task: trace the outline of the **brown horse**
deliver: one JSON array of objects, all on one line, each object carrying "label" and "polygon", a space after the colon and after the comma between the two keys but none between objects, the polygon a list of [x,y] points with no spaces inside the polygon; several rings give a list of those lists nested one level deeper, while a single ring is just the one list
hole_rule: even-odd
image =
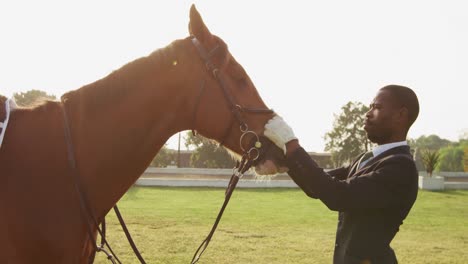
[{"label": "brown horse", "polygon": [[[238,154],[242,153],[240,138],[242,133],[229,105],[230,100],[247,109],[267,109],[244,69],[234,59],[221,39],[209,32],[196,9],[192,5],[189,25],[190,37],[175,41],[168,46],[149,55],[131,62],[100,80],[65,94],[60,102],[48,102],[32,108],[20,108],[13,111],[0,153],[0,225],[3,229],[0,238],[0,263],[92,263],[94,252],[93,238],[87,234],[86,220],[80,208],[79,196],[74,187],[67,155],[67,146],[64,128],[66,124],[62,108],[66,112],[71,134],[70,140],[74,147],[77,171],[93,212],[99,223],[108,212],[146,169],[152,159],[171,135],[184,130],[196,130],[201,134],[222,143],[225,147]],[[255,134],[262,135],[264,124],[275,114],[271,112],[260,114],[243,111],[237,113]],[[201,56],[193,38],[210,53]],[[221,88],[215,75],[222,75],[222,82],[229,95]],[[211,65],[206,65],[203,56],[209,57]],[[208,71],[213,65],[217,68],[214,73]],[[96,228],[93,224],[93,232],[96,236]]]}]

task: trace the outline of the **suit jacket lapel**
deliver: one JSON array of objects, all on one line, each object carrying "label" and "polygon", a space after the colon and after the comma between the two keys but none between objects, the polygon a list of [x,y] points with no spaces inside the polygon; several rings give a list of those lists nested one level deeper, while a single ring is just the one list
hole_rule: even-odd
[{"label": "suit jacket lapel", "polygon": [[361,160],[365,154],[365,152],[361,154],[353,161],[352,165],[350,165],[351,170],[350,168],[348,175],[348,178],[355,174],[357,172],[359,164],[360,164]]},{"label": "suit jacket lapel", "polygon": [[405,145],[406,146],[401,146],[390,149],[374,157],[367,162],[364,166],[359,169],[356,167],[357,170],[353,173],[355,175],[371,166],[382,159],[391,155],[398,154],[406,154],[411,155],[409,146]]}]

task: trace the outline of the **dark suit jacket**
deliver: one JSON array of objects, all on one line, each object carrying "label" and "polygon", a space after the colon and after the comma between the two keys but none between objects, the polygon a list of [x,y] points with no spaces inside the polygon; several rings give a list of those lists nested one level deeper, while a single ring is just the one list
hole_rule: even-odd
[{"label": "dark suit jacket", "polygon": [[300,148],[287,158],[290,176],[309,197],[320,199],[331,210],[339,211],[339,217],[333,263],[338,264],[370,263],[377,264],[397,263],[396,256],[391,248],[390,243],[398,231],[401,224],[408,214],[416,199],[418,188],[418,173],[408,146],[401,146],[386,151],[372,159],[360,169],[356,169],[361,155],[349,166],[326,172],[316,164],[304,150]]}]

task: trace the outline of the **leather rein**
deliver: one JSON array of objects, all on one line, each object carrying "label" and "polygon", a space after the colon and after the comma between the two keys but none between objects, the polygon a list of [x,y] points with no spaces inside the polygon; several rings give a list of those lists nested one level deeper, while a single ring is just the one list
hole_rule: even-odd
[{"label": "leather rein", "polygon": [[[79,198],[81,215],[86,225],[87,232],[90,240],[91,240],[94,251],[89,258],[89,263],[94,263],[95,252],[103,252],[113,264],[122,263],[116,255],[109,244],[106,239],[106,229],[105,216],[103,217],[100,228],[97,218],[90,207],[90,203],[88,199],[84,188],[79,176],[79,173],[76,164],[75,154],[69,122],[66,107],[66,105],[62,102],[61,107],[63,115],[64,123],[65,140],[67,144],[67,155],[69,166],[70,174],[72,178],[75,191]],[[142,256],[138,250],[132,238],[116,204],[113,209],[126,236],[128,241],[137,257],[140,261],[140,263],[145,264],[145,262]],[[98,234],[102,237],[99,245],[94,237],[93,226],[97,229]]]},{"label": "leather rein", "polygon": [[[219,144],[222,145],[232,129],[235,121],[239,122],[239,128],[242,133],[239,140],[240,147],[242,151],[242,157],[234,169],[227,188],[225,192],[225,199],[211,230],[208,235],[203,241],[195,253],[192,259],[191,264],[197,263],[201,256],[208,246],[220,221],[224,211],[239,180],[245,173],[261,155],[262,144],[259,137],[256,132],[250,130],[247,124],[242,117],[242,113],[272,114],[273,110],[269,109],[265,109],[244,107],[236,103],[229,91],[225,81],[224,76],[217,66],[211,60],[219,47],[218,45],[209,51],[205,49],[198,39],[192,36],[191,41],[197,49],[200,56],[203,60],[207,69],[217,81],[226,99],[231,112],[234,117],[227,128],[223,138]],[[63,115],[64,123],[65,140],[67,145],[67,154],[69,166],[69,171],[73,181],[75,190],[79,198],[81,214],[86,224],[87,233],[93,245],[94,251],[88,262],[93,264],[96,252],[103,252],[113,264],[122,263],[116,255],[109,244],[106,239],[106,234],[105,215],[100,225],[92,210],[77,169],[75,155],[66,107],[63,101],[61,107]],[[136,246],[129,232],[116,204],[113,208],[125,234],[136,256],[142,264],[146,263]],[[195,105],[194,120],[195,121],[199,103],[204,90],[204,81],[198,100]],[[102,237],[99,246],[94,236],[93,227],[96,228],[98,233]],[[247,135],[253,136],[252,140],[248,142],[251,146],[247,148],[243,148],[243,141],[247,140]]]},{"label": "leather rein", "polygon": [[[220,221],[226,207],[239,180],[244,174],[261,155],[262,144],[259,137],[256,132],[250,130],[247,124],[242,117],[242,112],[261,114],[268,114],[273,113],[273,109],[251,108],[242,106],[236,103],[229,91],[223,75],[217,66],[211,60],[220,46],[215,46],[212,50],[207,51],[196,37],[192,37],[192,42],[197,49],[200,56],[203,60],[207,69],[217,81],[228,103],[230,110],[234,117],[226,130],[223,138],[219,144],[222,145],[232,129],[235,120],[239,123],[239,128],[242,133],[239,140],[240,147],[242,151],[242,157],[234,169],[227,188],[225,192],[225,199],[216,219],[209,233],[197,249],[192,259],[191,264],[197,263],[209,244]],[[253,145],[249,148],[245,149],[242,143],[247,135],[253,135]],[[204,87],[204,82],[199,98],[200,100]],[[196,102],[196,109],[200,103]],[[193,113],[197,114],[197,108]]]}]

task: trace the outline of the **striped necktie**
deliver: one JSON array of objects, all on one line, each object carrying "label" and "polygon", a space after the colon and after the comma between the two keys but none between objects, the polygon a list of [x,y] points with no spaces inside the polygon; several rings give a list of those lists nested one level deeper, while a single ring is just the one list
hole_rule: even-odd
[{"label": "striped necktie", "polygon": [[363,167],[367,162],[373,158],[373,153],[374,152],[370,151],[364,154],[360,160],[360,162],[358,166],[359,169]]}]

